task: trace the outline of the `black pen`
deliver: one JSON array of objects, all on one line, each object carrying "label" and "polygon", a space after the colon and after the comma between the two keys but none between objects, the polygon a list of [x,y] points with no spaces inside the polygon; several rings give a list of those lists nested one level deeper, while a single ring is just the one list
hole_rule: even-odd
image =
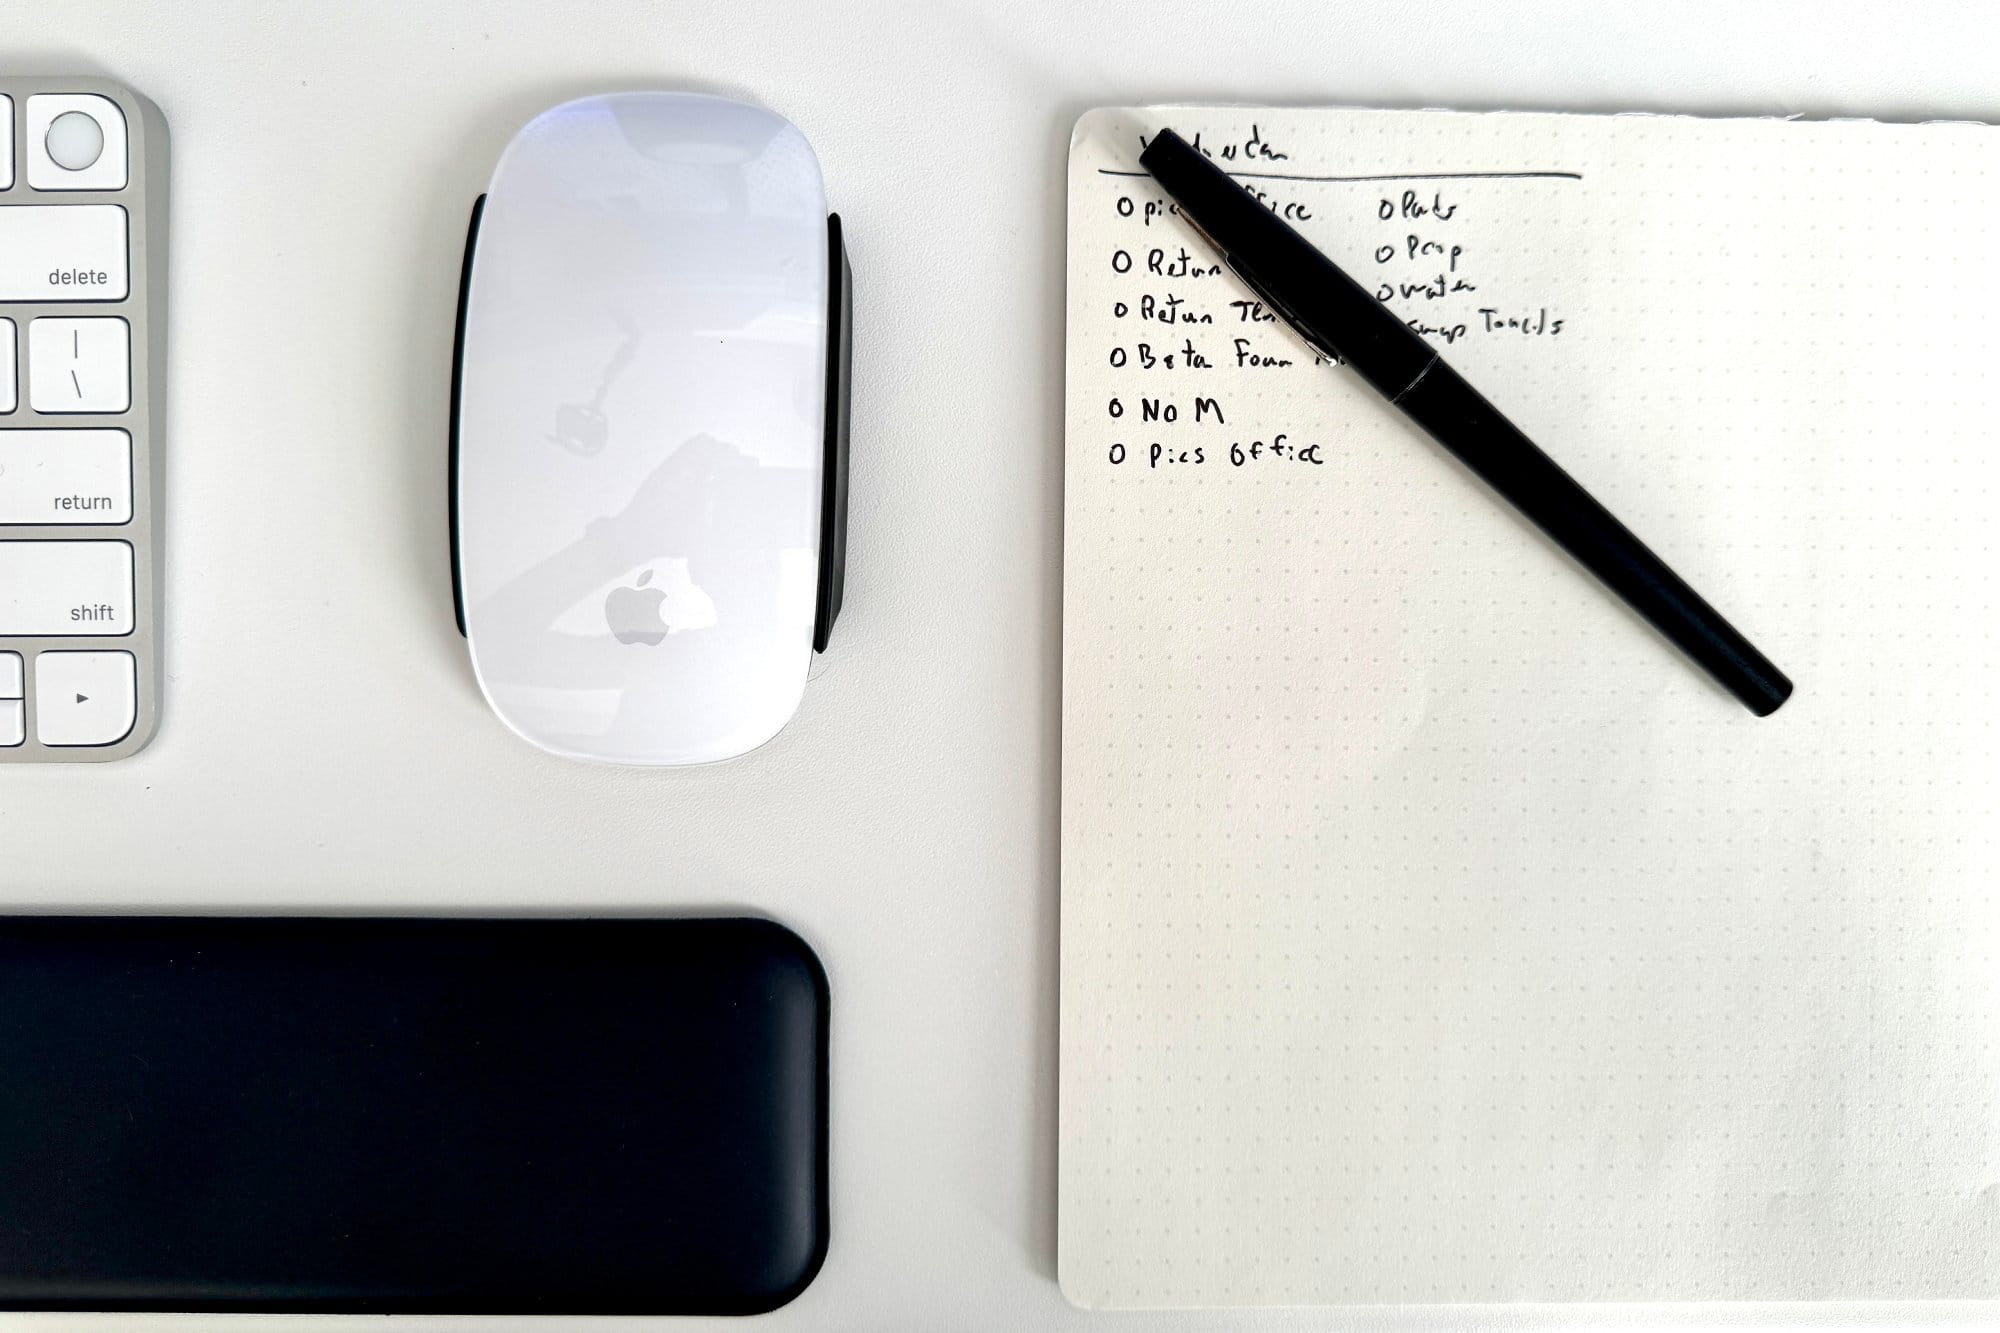
[{"label": "black pen", "polygon": [[1647,547],[1447,364],[1429,343],[1203,155],[1170,130],[1161,130],[1139,159],[1193,225],[1262,301],[1320,354],[1347,365],[1538,526],[1759,717],[1771,714],[1792,694],[1792,684],[1780,671]]}]

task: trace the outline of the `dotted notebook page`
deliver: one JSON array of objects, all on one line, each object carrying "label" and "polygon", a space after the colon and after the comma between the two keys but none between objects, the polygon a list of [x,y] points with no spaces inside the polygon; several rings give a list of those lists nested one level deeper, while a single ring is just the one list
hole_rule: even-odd
[{"label": "dotted notebook page", "polygon": [[[2000,720],[1995,458],[2000,138],[1983,126],[1424,112],[1156,108],[1089,112],[1070,151],[1061,994],[1060,1281],[1072,1301],[1102,1307],[1320,1303],[1987,1297],[2000,1295],[2000,910],[1995,833]],[[1136,166],[1144,138],[1165,124],[1194,139],[1406,319],[1797,682],[1794,699],[1758,721],[1431,441],[1259,308]]]}]

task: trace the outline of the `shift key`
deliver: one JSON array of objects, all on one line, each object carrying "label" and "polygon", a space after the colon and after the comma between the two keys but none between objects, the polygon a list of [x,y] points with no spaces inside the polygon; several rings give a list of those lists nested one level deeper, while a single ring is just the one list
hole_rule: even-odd
[{"label": "shift key", "polygon": [[82,302],[123,300],[128,296],[127,214],[119,205],[34,205],[0,206],[0,302]]},{"label": "shift key", "polygon": [[0,636],[37,637],[125,636],[133,630],[134,566],[132,545],[122,541],[0,541]]}]

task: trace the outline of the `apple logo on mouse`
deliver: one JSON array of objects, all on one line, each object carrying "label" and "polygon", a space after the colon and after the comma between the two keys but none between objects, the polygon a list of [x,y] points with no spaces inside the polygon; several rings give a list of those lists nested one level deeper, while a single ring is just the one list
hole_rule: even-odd
[{"label": "apple logo on mouse", "polygon": [[668,628],[660,611],[667,593],[652,585],[653,571],[648,569],[630,586],[617,587],[606,597],[605,610],[607,624],[619,643],[656,646],[667,636]]}]

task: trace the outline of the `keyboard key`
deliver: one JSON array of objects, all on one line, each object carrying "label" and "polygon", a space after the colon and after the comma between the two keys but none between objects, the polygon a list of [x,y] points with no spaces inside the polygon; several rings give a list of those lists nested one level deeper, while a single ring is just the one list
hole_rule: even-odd
[{"label": "keyboard key", "polygon": [[31,95],[26,101],[25,122],[26,174],[30,187],[37,190],[120,190],[127,185],[127,129],[122,110],[110,99],[94,94]]},{"label": "keyboard key", "polygon": [[28,326],[29,405],[38,413],[121,413],[129,409],[131,373],[129,327],[121,317],[92,318],[39,318]]},{"label": "keyboard key", "polygon": [[103,746],[117,743],[131,732],[137,713],[136,663],[133,654],[121,651],[99,652],[44,651],[35,658],[35,710],[37,739],[45,746]]},{"label": "keyboard key", "polygon": [[0,414],[13,412],[17,406],[16,395],[16,337],[15,326],[11,320],[0,319]]},{"label": "keyboard key", "polygon": [[112,204],[0,206],[0,302],[82,302],[123,300],[128,296],[127,217],[124,207]]},{"label": "keyboard key", "polygon": [[12,99],[5,95],[0,95],[0,189],[10,188],[13,183],[13,146]]},{"label": "keyboard key", "polygon": [[24,678],[22,656],[13,652],[0,652],[0,700],[22,698],[24,694]]},{"label": "keyboard key", "polygon": [[132,518],[132,448],[128,433],[114,429],[81,430],[0,430],[0,525],[75,525],[124,524]]},{"label": "keyboard key", "polygon": [[10,748],[22,745],[25,739],[25,702],[20,699],[0,699],[0,748]]},{"label": "keyboard key", "polygon": [[134,569],[133,548],[124,541],[0,541],[0,636],[119,636],[133,632]]}]

